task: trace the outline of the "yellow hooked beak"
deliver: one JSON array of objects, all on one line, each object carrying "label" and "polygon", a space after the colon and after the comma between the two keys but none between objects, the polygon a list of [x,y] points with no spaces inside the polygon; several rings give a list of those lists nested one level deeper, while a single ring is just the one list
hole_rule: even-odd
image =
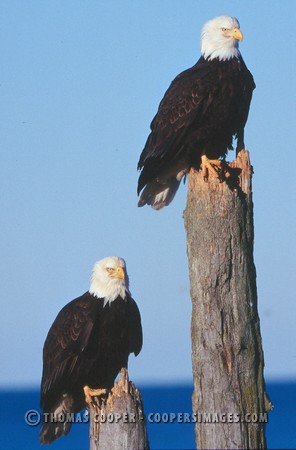
[{"label": "yellow hooked beak", "polygon": [[229,36],[232,37],[237,40],[242,41],[243,39],[243,35],[241,31],[239,31],[241,30],[235,27],[231,30],[230,31]]},{"label": "yellow hooked beak", "polygon": [[118,278],[124,280],[125,278],[125,272],[123,268],[121,267],[117,267],[115,270],[114,275],[112,275],[116,278]]}]

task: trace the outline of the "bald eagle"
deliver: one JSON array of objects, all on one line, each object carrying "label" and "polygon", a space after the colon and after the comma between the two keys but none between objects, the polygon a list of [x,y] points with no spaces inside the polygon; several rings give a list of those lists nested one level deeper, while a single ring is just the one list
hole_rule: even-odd
[{"label": "bald eagle", "polygon": [[43,410],[43,424],[40,433],[40,442],[48,444],[70,431],[71,423],[64,420],[68,413],[74,413],[79,411],[92,401],[92,396],[106,393],[106,389],[111,389],[118,373],[122,367],[127,367],[129,353],[133,352],[137,357],[142,347],[142,331],[140,314],[138,308],[129,291],[125,261],[118,257],[108,257],[94,264],[89,291],[69,303],[59,312],[48,333],[43,350],[43,370],[41,386],[41,406]]},{"label": "bald eagle", "polygon": [[147,204],[158,210],[169,204],[173,199],[182,179],[192,167],[198,170],[201,166],[205,175],[210,171],[221,175],[221,161],[232,147],[233,138],[237,138],[237,151],[244,149],[244,129],[248,116],[252,93],[255,87],[253,77],[247,68],[239,51],[238,44],[243,38],[238,20],[234,17],[222,16],[208,21],[203,27],[201,35],[201,47],[202,55],[195,65],[177,76],[172,82],[165,94],[150,127],[151,131],[139,159],[138,167],[141,171],[138,182],[138,195],[142,192],[138,203],[140,207]]}]

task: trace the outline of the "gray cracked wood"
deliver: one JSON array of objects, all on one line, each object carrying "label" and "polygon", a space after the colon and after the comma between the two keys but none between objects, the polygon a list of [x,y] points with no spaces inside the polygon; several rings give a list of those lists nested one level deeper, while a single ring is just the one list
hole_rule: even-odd
[{"label": "gray cracked wood", "polygon": [[[266,411],[265,388],[263,373],[264,364],[257,303],[256,273],[253,256],[254,233],[252,191],[252,172],[248,151],[242,150],[231,166],[241,172],[239,178],[240,189],[231,190],[225,182],[221,183],[211,175],[206,183],[201,174],[191,169],[189,177],[187,204],[184,212],[192,305],[192,319],[191,326],[193,375],[194,381],[193,410],[202,417],[206,414],[239,414],[241,418],[253,413],[247,418],[255,418]],[[265,423],[249,423],[241,421],[232,423],[206,423],[195,423],[196,444],[198,449],[266,449],[265,430]]]}]

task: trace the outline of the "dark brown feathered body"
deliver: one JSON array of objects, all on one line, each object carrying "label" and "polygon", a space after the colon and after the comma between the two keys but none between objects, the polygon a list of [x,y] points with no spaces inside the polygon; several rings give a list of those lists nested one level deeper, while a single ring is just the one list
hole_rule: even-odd
[{"label": "dark brown feathered body", "polygon": [[[247,68],[241,56],[222,61],[218,59],[206,60],[202,57],[193,67],[183,72],[174,79],[159,106],[158,111],[151,124],[151,131],[139,160],[138,167],[141,171],[138,183],[138,195],[145,186],[138,205],[151,204],[157,209],[165,205],[153,205],[153,200],[156,192],[166,187],[172,191],[168,193],[167,204],[171,201],[179,185],[182,175],[192,167],[199,168],[201,156],[204,152],[209,159],[223,158],[232,147],[233,140],[236,136],[238,150],[244,147],[244,129],[247,119],[253,90],[255,86],[253,77]],[[175,179],[178,172],[180,180]]]},{"label": "dark brown feathered body", "polygon": [[[44,412],[53,414],[77,412],[85,407],[83,387],[87,385],[93,388],[112,388],[115,378],[122,367],[127,367],[128,357],[132,352],[137,356],[142,346],[142,331],[140,313],[134,300],[127,294],[125,300],[119,297],[104,307],[104,299],[99,299],[88,292],[69,303],[60,311],[48,333],[44,346],[43,355],[43,372],[41,386],[41,406]],[[40,435],[41,443],[48,443],[69,432],[72,423],[53,424],[44,422]]]}]

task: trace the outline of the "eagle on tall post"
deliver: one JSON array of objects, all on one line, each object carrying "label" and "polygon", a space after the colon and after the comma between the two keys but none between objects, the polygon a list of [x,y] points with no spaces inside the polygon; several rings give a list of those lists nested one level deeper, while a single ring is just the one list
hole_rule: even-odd
[{"label": "eagle on tall post", "polygon": [[41,385],[41,396],[40,403],[43,410],[43,422],[40,434],[40,443],[49,444],[61,436],[69,433],[71,426],[71,421],[64,420],[72,413],[76,413],[92,402],[92,397],[104,394],[113,387],[115,379],[121,368],[127,368],[129,354],[133,352],[137,357],[142,347],[142,330],[140,313],[137,306],[130,293],[125,261],[118,257],[107,257],[96,263],[93,269],[90,288],[86,293],[67,304],[58,314],[49,331],[43,348],[43,371]]},{"label": "eagle on tall post", "polygon": [[167,206],[173,199],[181,181],[191,168],[201,169],[206,180],[209,171],[222,179],[226,166],[223,162],[228,151],[232,149],[233,139],[237,139],[236,153],[244,148],[244,129],[248,116],[252,93],[255,87],[253,76],[247,68],[240,53],[238,44],[243,38],[238,19],[228,16],[221,16],[208,21],[203,27],[201,35],[201,49],[202,55],[195,65],[179,74],[172,82],[165,94],[150,126],[151,130],[139,160],[137,169],[141,171],[138,182],[138,196],[141,192],[138,206],[150,205],[157,210]]}]

